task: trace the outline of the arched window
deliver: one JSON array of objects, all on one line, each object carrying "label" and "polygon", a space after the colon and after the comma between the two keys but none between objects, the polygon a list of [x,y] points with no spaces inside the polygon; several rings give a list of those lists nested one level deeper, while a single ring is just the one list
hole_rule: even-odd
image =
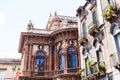
[{"label": "arched window", "polygon": [[60,49],[58,53],[59,53],[59,69],[64,69],[64,53],[62,49]]},{"label": "arched window", "polygon": [[[83,48],[82,55],[83,53],[83,62],[82,62],[84,67],[86,76],[88,76],[88,75],[93,73],[93,67],[91,66],[92,62],[92,57],[90,56],[92,56],[88,51],[87,49]],[[96,69],[96,68],[95,67],[95,69]]]},{"label": "arched window", "polygon": [[45,59],[45,54],[43,52],[39,51],[38,53],[37,51],[35,62],[36,60],[36,67],[38,71],[44,71]]},{"label": "arched window", "polygon": [[97,61],[104,64],[103,53],[101,45],[99,42],[100,41],[96,38],[93,43],[94,48],[95,46],[96,53]]},{"label": "arched window", "polygon": [[83,49],[82,53],[83,55],[83,60],[84,58],[83,62],[86,75],[87,77],[90,72],[89,69],[90,71],[90,67],[88,63],[87,65],[87,63],[89,59],[89,57],[86,49]]},{"label": "arched window", "polygon": [[118,56],[120,59],[120,29],[118,25],[116,25],[113,29],[112,33],[114,37],[116,45]]},{"label": "arched window", "polygon": [[69,48],[68,48],[67,52],[68,52],[67,56],[67,60],[68,68],[76,68],[76,57],[77,59],[76,54],[75,48],[71,47]]}]

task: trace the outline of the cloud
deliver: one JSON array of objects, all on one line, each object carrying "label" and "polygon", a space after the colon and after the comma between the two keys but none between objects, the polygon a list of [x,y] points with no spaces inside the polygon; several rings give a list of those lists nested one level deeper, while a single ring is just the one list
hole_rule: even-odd
[{"label": "cloud", "polygon": [[0,12],[0,24],[4,23],[5,21],[5,16],[4,12]]}]

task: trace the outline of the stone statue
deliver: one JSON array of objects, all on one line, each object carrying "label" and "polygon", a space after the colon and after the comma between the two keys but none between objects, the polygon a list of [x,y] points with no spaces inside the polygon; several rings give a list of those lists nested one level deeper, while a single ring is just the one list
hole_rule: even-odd
[{"label": "stone statue", "polygon": [[34,28],[34,27],[31,20],[29,20],[29,22],[27,26],[27,29],[30,30]]}]

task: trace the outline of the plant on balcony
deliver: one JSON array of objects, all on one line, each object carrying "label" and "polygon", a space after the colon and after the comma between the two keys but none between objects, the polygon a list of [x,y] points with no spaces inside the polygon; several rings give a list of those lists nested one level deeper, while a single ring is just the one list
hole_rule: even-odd
[{"label": "plant on balcony", "polygon": [[104,65],[100,63],[98,65],[100,76],[105,76],[106,74],[105,70],[106,72],[106,70]]},{"label": "plant on balcony", "polygon": [[94,23],[90,25],[88,29],[90,31],[92,29],[96,27],[96,23],[95,25]]},{"label": "plant on balcony", "polygon": [[87,59],[86,66],[89,67],[91,66],[92,62],[92,60],[91,59]]},{"label": "plant on balcony", "polygon": [[103,64],[99,63],[98,66],[99,70],[101,70],[105,71],[105,66]]},{"label": "plant on balcony", "polygon": [[117,9],[115,5],[111,4],[110,4],[106,7],[108,8],[104,11],[106,12],[103,12],[103,17],[107,20],[111,19],[114,15],[114,17],[118,16],[116,15],[117,11]]},{"label": "plant on balcony", "polygon": [[81,78],[85,78],[85,74],[82,72],[80,76]]}]

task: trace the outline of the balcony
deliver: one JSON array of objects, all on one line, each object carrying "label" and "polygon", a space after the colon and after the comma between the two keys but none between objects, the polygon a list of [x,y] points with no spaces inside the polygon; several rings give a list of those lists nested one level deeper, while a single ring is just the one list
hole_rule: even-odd
[{"label": "balcony", "polygon": [[64,70],[56,70],[55,73],[55,75],[59,75],[64,73]]},{"label": "balcony", "polygon": [[78,73],[79,69],[80,68],[69,68],[67,69],[58,70],[52,71],[32,71],[31,74],[32,78],[33,76],[36,77],[47,77],[47,78],[55,76],[61,76],[67,74],[68,75],[69,74],[73,75],[71,74],[75,74]]},{"label": "balcony", "polygon": [[51,71],[32,71],[31,74],[31,76],[42,76],[40,77],[44,76],[49,77],[53,76],[53,72]]},{"label": "balcony", "polygon": [[79,70],[79,68],[68,68],[67,71],[67,73],[77,73]]},{"label": "balcony", "polygon": [[89,68],[90,72],[88,73],[87,71],[87,74],[85,74],[86,72],[85,71],[87,70],[81,70],[80,72],[82,80],[87,80],[91,79],[89,80],[95,79],[95,80],[101,77],[105,77],[106,73],[106,71],[105,67],[102,63],[98,62],[91,62],[91,65],[90,63]]},{"label": "balcony", "polygon": [[92,23],[89,24],[88,29],[89,34],[93,36],[94,37],[97,32],[98,34],[100,30],[96,27],[98,26],[92,22]]},{"label": "balcony", "polygon": [[103,18],[107,21],[111,23],[115,21],[116,20],[118,16],[119,10],[115,4],[110,4],[106,7],[105,8],[103,12]]},{"label": "balcony", "polygon": [[83,45],[87,43],[88,41],[87,37],[87,33],[81,33],[79,37],[78,42],[81,44],[79,45]]},{"label": "balcony", "polygon": [[94,7],[96,3],[96,0],[85,0],[90,4],[88,5],[90,10],[92,10]]}]

